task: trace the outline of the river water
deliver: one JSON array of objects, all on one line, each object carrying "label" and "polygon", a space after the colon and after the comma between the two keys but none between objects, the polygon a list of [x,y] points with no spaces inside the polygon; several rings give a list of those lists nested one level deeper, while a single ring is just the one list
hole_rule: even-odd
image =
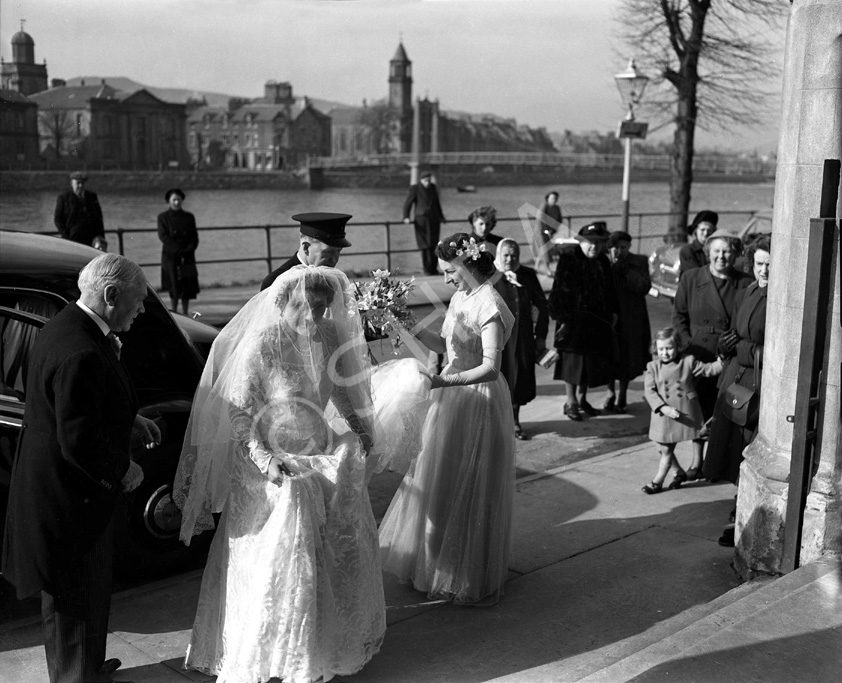
[{"label": "river water", "polygon": [[[391,222],[391,250],[415,248],[413,230],[401,222],[404,189],[328,189],[320,191],[298,190],[190,190],[183,207],[195,214],[201,239],[197,255],[202,286],[254,283],[268,272],[265,260],[241,263],[214,264],[201,262],[226,259],[266,259],[266,235],[261,226],[248,230],[207,230],[211,227],[289,225],[293,214],[309,211],[337,211],[353,215],[347,234],[353,246],[344,251],[339,266],[349,274],[363,274],[372,269],[386,267],[385,255],[353,256],[356,251],[385,251],[387,221]],[[442,236],[468,228],[467,215],[478,206],[494,205],[500,218],[518,219],[518,215],[533,215],[548,190],[559,190],[564,215],[582,216],[571,221],[574,232],[589,220],[621,213],[621,188],[619,184],[586,184],[555,187],[542,185],[478,187],[476,193],[459,193],[454,187],[439,188],[442,204],[449,223],[442,228]],[[160,244],[155,231],[157,214],[167,209],[162,190],[158,193],[99,193],[107,230],[141,231],[125,236],[124,254],[142,264],[152,284],[159,283]],[[735,230],[745,222],[749,212],[771,208],[775,184],[695,184],[690,213],[703,209],[742,212],[732,216],[723,215],[718,226]],[[0,194],[0,225],[5,229],[39,232],[55,232],[52,219],[56,193],[38,192],[11,194]],[[663,182],[632,184],[630,196],[631,213],[662,213],[668,211],[668,186]],[[639,220],[632,215],[629,232],[642,238],[635,250],[647,254],[660,240],[654,236],[666,233],[667,217],[653,215]],[[297,250],[297,231],[277,228],[270,231],[275,267]],[[407,275],[421,272],[418,254],[393,254],[392,267]],[[525,233],[520,220],[500,221],[494,232],[526,242]],[[620,218],[607,218],[609,230],[620,229]],[[117,250],[116,235],[108,235],[110,251]]]}]

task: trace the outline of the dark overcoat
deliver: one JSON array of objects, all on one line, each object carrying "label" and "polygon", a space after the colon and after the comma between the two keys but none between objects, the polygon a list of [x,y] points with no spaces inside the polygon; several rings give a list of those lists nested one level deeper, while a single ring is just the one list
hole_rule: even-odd
[{"label": "dark overcoat", "polygon": [[270,287],[279,276],[294,267],[300,265],[304,265],[300,260],[297,253],[296,253],[282,265],[268,274],[264,279],[261,284],[260,290],[262,291]]},{"label": "dark overcoat", "polygon": [[738,294],[733,328],[739,337],[735,350],[720,378],[718,395],[714,411],[708,449],[704,464],[705,478],[723,479],[733,482],[737,481],[744,450],[754,438],[757,432],[757,426],[747,429],[728,420],[722,413],[722,403],[725,389],[736,380],[739,385],[760,391],[761,383],[760,374],[755,378],[755,357],[761,370],[765,337],[768,287],[762,288],[754,283]]},{"label": "dark overcoat", "polygon": [[535,270],[521,264],[515,273],[521,286],[517,288],[519,313],[514,334],[517,338],[517,364],[518,368],[515,385],[513,389],[513,403],[522,405],[534,399],[536,395],[536,387],[535,366],[537,361],[536,340],[546,340],[549,322],[548,306],[546,298]]},{"label": "dark overcoat", "polygon": [[[548,304],[550,316],[556,320],[556,334],[554,343],[560,354],[553,378],[576,384],[598,386],[608,381],[615,371],[617,344],[613,321],[619,310],[609,260],[604,254],[589,259],[576,244],[561,249]],[[566,326],[570,333],[559,335]]]},{"label": "dark overcoat", "polygon": [[[734,303],[737,292],[747,287],[754,280],[746,274],[732,269],[726,287],[726,294],[732,296],[730,306],[727,295],[724,299],[717,286],[716,279],[712,274],[709,267],[701,267],[686,272],[681,276],[673,306],[672,320],[673,326],[681,333],[687,346],[685,352],[691,354],[705,362],[713,361],[717,354],[717,347],[719,336],[730,328],[734,310]],[[716,382],[712,380],[703,380],[698,383],[698,389],[703,412],[706,420],[712,416],[716,395]]]},{"label": "dark overcoat", "polygon": [[709,264],[709,259],[704,249],[704,245],[700,243],[697,239],[692,239],[689,243],[683,244],[679,251],[679,277],[685,272],[692,269],[704,266]]},{"label": "dark overcoat", "polygon": [[629,253],[626,257],[612,264],[612,272],[618,301],[619,319],[617,327],[619,356],[617,366],[617,379],[631,380],[643,373],[650,358],[651,331],[646,298],[651,286],[648,264],[648,260],[645,256]]},{"label": "dark overcoat", "polygon": [[27,386],[24,422],[12,471],[5,535],[3,542],[2,574],[14,585],[19,599],[43,590],[50,591],[58,576],[95,545],[110,523],[123,478],[129,467],[130,438],[138,403],[130,379],[105,336],[92,319],[75,304],[69,304],[43,327],[32,350]]},{"label": "dark overcoat", "polygon": [[171,297],[182,299],[194,299],[199,291],[198,276],[179,277],[178,267],[188,264],[196,265],[195,252],[199,243],[199,238],[194,215],[186,211],[169,209],[158,216],[157,225],[158,236],[162,243],[161,268],[162,289],[168,291]]},{"label": "dark overcoat", "polygon": [[54,212],[54,225],[63,238],[86,245],[91,246],[95,237],[104,237],[104,224],[102,211],[96,193],[85,190],[81,199],[71,189],[58,195]]},{"label": "dark overcoat", "polygon": [[436,247],[440,237],[440,226],[445,220],[436,185],[432,183],[426,188],[419,183],[411,186],[403,208],[403,218],[407,220],[414,205],[414,222],[417,246],[422,249],[428,249]]}]

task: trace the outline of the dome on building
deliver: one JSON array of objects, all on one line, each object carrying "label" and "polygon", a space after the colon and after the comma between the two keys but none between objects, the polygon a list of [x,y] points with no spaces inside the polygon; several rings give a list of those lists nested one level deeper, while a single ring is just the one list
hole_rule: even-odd
[{"label": "dome on building", "polygon": [[28,34],[22,30],[13,35],[11,42],[13,46],[17,45],[21,45],[34,46],[34,41],[32,37]]}]

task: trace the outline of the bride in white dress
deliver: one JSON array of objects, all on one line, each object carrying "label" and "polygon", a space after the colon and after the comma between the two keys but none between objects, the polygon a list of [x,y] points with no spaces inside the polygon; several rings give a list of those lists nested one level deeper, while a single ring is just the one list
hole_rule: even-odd
[{"label": "bride in white dress", "polygon": [[439,265],[448,281],[457,288],[448,308],[441,336],[426,329],[414,332],[419,340],[434,352],[447,351],[448,363],[440,375],[432,376],[431,404],[421,431],[421,453],[401,484],[380,526],[382,567],[432,597],[461,603],[488,606],[499,600],[507,576],[515,476],[515,442],[510,390],[500,372],[501,352],[515,319],[488,279],[496,271],[492,257],[463,232],[438,243]]},{"label": "bride in white dress", "polygon": [[185,666],[218,676],[218,683],[256,683],[279,677],[286,683],[308,682],[357,673],[380,649],[386,625],[381,571],[378,558],[377,531],[365,484],[365,461],[373,434],[370,371],[356,304],[344,274],[332,268],[302,266],[291,269],[245,305],[214,342],[195,400],[175,484],[176,503],[183,509],[182,538],[188,544],[192,536],[214,526],[212,513],[222,513],[206,566]]}]

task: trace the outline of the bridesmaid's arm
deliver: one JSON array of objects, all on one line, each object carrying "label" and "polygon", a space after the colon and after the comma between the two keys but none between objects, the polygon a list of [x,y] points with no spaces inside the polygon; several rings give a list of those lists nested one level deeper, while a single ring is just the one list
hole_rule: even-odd
[{"label": "bridesmaid's arm", "polygon": [[432,389],[449,386],[461,386],[488,382],[496,380],[500,372],[503,343],[503,323],[498,316],[485,323],[481,329],[481,335],[483,351],[483,360],[479,366],[461,372],[445,375],[431,375]]}]

